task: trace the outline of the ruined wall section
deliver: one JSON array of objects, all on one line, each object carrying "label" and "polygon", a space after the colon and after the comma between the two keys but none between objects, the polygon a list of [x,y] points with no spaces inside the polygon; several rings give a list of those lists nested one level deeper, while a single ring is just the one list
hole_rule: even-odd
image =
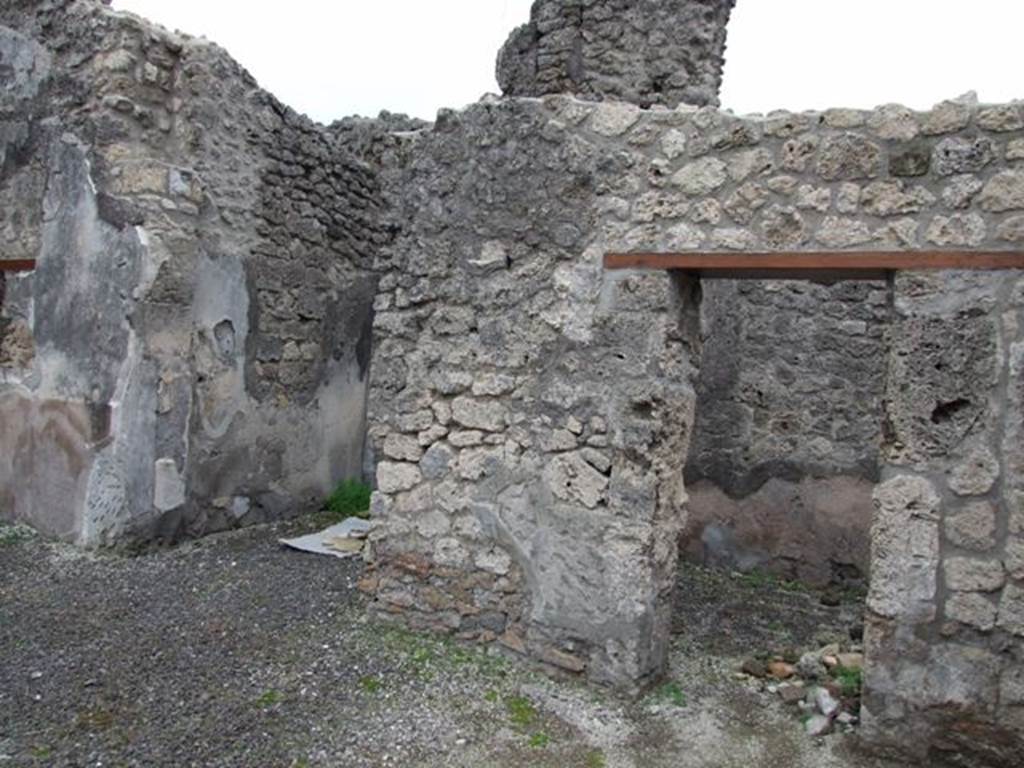
[{"label": "ruined wall section", "polygon": [[383,178],[395,198],[396,243],[381,255],[382,279],[377,304],[369,434],[377,459],[372,568],[363,586],[376,594],[376,611],[412,625],[500,643],[561,670],[628,688],[653,680],[661,670],[667,647],[680,515],[682,461],[692,422],[697,307],[688,287],[662,274],[605,279],[601,264],[605,248],[624,244],[631,229],[628,201],[647,172],[645,149],[622,146],[620,138],[641,116],[635,107],[607,106],[593,117],[591,105],[560,97],[549,102],[517,100],[478,104],[460,113],[443,113],[430,131],[394,137]]},{"label": "ruined wall section", "polygon": [[[4,402],[47,416],[11,418],[4,453],[30,463],[4,474],[5,514],[86,544],[172,538],[280,517],[321,498],[334,482],[361,470],[363,407],[374,279],[368,270],[377,237],[375,181],[371,172],[345,152],[334,136],[281,106],[216,46],[166,32],[90,1],[7,5],[0,13],[8,34],[29,41],[51,64],[34,111],[14,102],[7,108],[25,139],[7,155],[20,159],[17,167],[6,165],[0,195],[34,183],[44,194],[23,194],[11,215],[23,222],[40,222],[38,270],[9,289],[4,311],[25,315],[40,353],[31,365],[8,375]],[[43,504],[47,466],[76,479],[73,503]],[[68,411],[60,440],[53,440],[52,413]],[[21,232],[14,239],[31,248],[32,234]],[[61,520],[37,519],[50,507]]]},{"label": "ruined wall section", "polygon": [[[889,321],[888,292],[884,282],[844,282],[828,285],[808,282],[715,280],[704,283],[703,321],[707,364],[701,370],[696,431],[686,469],[691,514],[682,541],[686,558],[705,564],[743,570],[759,568],[809,584],[866,585],[873,488],[878,476],[882,400],[885,383],[885,330]],[[819,194],[816,200],[799,202],[800,210],[829,209],[831,197]]]},{"label": "ruined wall section", "polygon": [[[694,380],[693,325],[665,313],[665,285],[600,269],[606,250],[1008,249],[1020,246],[1024,197],[1024,117],[1018,104],[996,107],[947,102],[924,114],[891,105],[872,112],[845,110],[744,119],[710,109],[643,110],[627,105],[553,98],[487,103],[445,115],[429,132],[393,137],[386,186],[405,195],[378,303],[370,430],[379,463],[374,501],[376,570],[364,586],[376,592],[378,609],[412,623],[488,639],[558,666],[618,685],[655,676],[667,625],[659,618],[665,602],[648,600],[668,585],[654,576],[671,556],[656,553],[682,517],[661,514],[634,478],[650,476],[638,457],[688,443],[693,392],[666,398],[671,382]],[[877,702],[895,702],[914,729],[926,720],[903,694],[924,679],[976,680],[957,706],[996,700],[1013,687],[1021,648],[1009,509],[999,512],[985,551],[959,550],[956,567],[987,575],[966,578],[955,591],[980,592],[992,621],[967,628],[940,591],[928,595],[947,612],[931,618],[919,652],[887,654],[882,641],[870,640],[869,667],[878,654],[880,674],[869,673],[868,718],[879,717]],[[922,562],[916,535],[889,569],[878,560],[893,556],[882,493],[872,577],[899,600],[918,583],[938,585],[940,560]],[[919,428],[970,432],[980,411],[977,397],[945,390],[919,418]],[[949,350],[936,372],[969,369],[1008,342],[982,343],[989,330]],[[980,293],[954,280],[948,286],[958,300],[980,302],[952,323],[965,329],[1001,316]],[[917,374],[895,365],[916,353],[898,344],[888,370],[891,391],[917,392]],[[960,529],[961,503],[929,506],[928,525]],[[997,672],[978,679],[970,665],[980,652]],[[862,289],[867,313],[880,312],[876,285]],[[650,627],[654,637],[643,646],[644,633],[615,635],[625,625]],[[927,455],[927,472],[944,477],[945,458]],[[876,595],[871,610],[903,627],[899,614],[884,613]],[[670,317],[681,341],[666,346]],[[673,402],[685,417],[669,431]],[[1005,504],[994,485],[977,492]],[[685,352],[680,364],[663,367],[663,359]],[[682,307],[696,310],[692,296],[683,293]],[[672,430],[686,430],[685,438],[673,444]],[[809,195],[820,202],[809,209],[800,203]],[[657,398],[635,388],[658,386]],[[965,393],[980,380],[964,379]],[[666,458],[664,472],[679,470]]]},{"label": "ruined wall section", "polygon": [[674,107],[680,104],[717,105],[722,74],[727,25],[735,0],[538,0],[532,5],[530,22],[514,31],[497,56],[497,79],[505,96],[538,96],[550,94],[573,94],[587,99],[625,101],[643,106],[658,104]]},{"label": "ruined wall section", "polygon": [[[1024,531],[1022,436],[1024,405],[1021,394],[1024,279],[1017,271],[991,275],[955,273],[898,276],[895,287],[895,321],[891,330],[883,481],[874,492],[877,512],[872,534],[872,578],[865,641],[870,660],[864,704],[866,740],[878,746],[934,764],[981,764],[1008,768],[1019,763],[1024,745]],[[1022,210],[1020,169],[1000,172],[983,188],[982,206],[988,210]],[[1006,234],[1021,223],[1019,214],[1003,225]]]}]

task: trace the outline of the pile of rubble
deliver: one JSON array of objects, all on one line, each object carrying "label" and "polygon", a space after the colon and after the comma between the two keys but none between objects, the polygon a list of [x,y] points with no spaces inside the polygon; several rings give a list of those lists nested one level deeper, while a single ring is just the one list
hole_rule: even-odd
[{"label": "pile of rubble", "polygon": [[764,654],[746,659],[737,675],[738,679],[753,680],[760,689],[779,696],[799,713],[808,735],[817,737],[829,734],[838,727],[850,732],[859,722],[861,683],[864,660],[863,649],[855,644],[845,648],[839,643],[832,643],[814,651],[799,653],[790,650],[773,654]]}]

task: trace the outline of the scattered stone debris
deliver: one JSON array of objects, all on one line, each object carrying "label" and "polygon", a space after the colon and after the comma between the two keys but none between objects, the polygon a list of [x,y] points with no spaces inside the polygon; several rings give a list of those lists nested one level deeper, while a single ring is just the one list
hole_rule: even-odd
[{"label": "scattered stone debris", "polygon": [[[793,655],[792,650],[772,655],[769,661],[753,657],[743,660],[737,679],[757,680],[764,690],[778,695],[785,704],[793,706],[796,713],[802,717],[807,734],[816,737],[832,733],[837,723],[849,732],[859,721],[861,680],[864,658],[861,646],[852,642],[846,649],[840,643],[830,643],[815,650],[800,653],[798,662],[794,665],[785,660]],[[786,680],[781,686],[773,683],[778,680]]]}]

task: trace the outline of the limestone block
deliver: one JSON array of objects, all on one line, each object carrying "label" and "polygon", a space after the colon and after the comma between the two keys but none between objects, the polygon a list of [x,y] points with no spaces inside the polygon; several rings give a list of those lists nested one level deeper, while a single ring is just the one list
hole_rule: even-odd
[{"label": "limestone block", "polygon": [[818,187],[806,184],[800,186],[797,190],[794,202],[795,206],[799,209],[806,210],[814,210],[819,212],[823,212],[827,211],[831,204],[832,196],[832,190],[828,187]]},{"label": "limestone block", "polygon": [[498,396],[505,395],[512,392],[515,388],[516,384],[514,377],[506,375],[494,374],[487,374],[478,377],[474,382],[471,389],[473,395],[478,396]]},{"label": "limestone block", "polygon": [[593,447],[587,447],[582,450],[580,455],[593,467],[603,474],[608,474],[612,468],[612,463],[605,453]]},{"label": "limestone block", "polygon": [[481,430],[491,432],[500,432],[506,427],[506,407],[499,402],[495,401],[484,401],[466,397],[457,397],[452,404],[452,416],[454,421],[461,426],[473,430]]},{"label": "limestone block", "polygon": [[751,250],[756,248],[758,242],[756,236],[748,230],[737,228],[724,228],[720,229],[715,229],[712,233],[712,247],[730,250]]},{"label": "limestone block", "polygon": [[1009,583],[1003,591],[999,607],[999,614],[997,622],[998,627],[1019,636],[1024,637],[1024,588],[1013,583]]},{"label": "limestone block", "polygon": [[816,236],[817,241],[830,248],[845,248],[868,242],[872,239],[872,234],[866,223],[857,219],[833,216],[828,216],[822,222]]},{"label": "limestone block", "polygon": [[1007,503],[1010,508],[1009,523],[1008,529],[1011,534],[1016,535],[1024,535],[1024,492],[1016,491],[1008,494]]},{"label": "limestone block", "polygon": [[909,140],[914,138],[921,132],[914,112],[904,106],[896,104],[890,104],[878,108],[872,112],[868,118],[867,124],[880,138],[892,140]]},{"label": "limestone block", "polygon": [[591,120],[591,128],[594,132],[607,137],[620,136],[636,123],[640,116],[640,110],[635,106],[630,104],[611,102],[601,102],[594,110]]},{"label": "limestone block", "polygon": [[1024,581],[1024,538],[1011,538],[1006,545],[1004,561],[1005,566],[1010,578],[1019,581]]},{"label": "limestone block", "polygon": [[894,177],[921,177],[927,175],[931,166],[932,151],[930,145],[926,144],[913,143],[892,151],[889,161],[889,174]]},{"label": "limestone block", "polygon": [[683,167],[672,178],[673,183],[680,188],[686,194],[692,196],[701,196],[708,195],[723,185],[727,179],[727,165],[719,159],[711,157],[697,160]]},{"label": "limestone block", "polygon": [[946,539],[957,546],[971,551],[984,552],[991,550],[995,545],[996,523],[996,510],[993,504],[985,501],[969,505],[962,510],[946,517],[944,521],[944,530]]},{"label": "limestone block", "polygon": [[451,527],[451,519],[442,511],[438,509],[425,509],[416,514],[414,521],[414,527],[417,533],[427,539],[433,540],[447,533]]},{"label": "limestone block", "polygon": [[1006,148],[1006,160],[1010,162],[1020,160],[1024,160],[1024,139],[1015,139],[1008,142]]},{"label": "limestone block", "polygon": [[692,209],[690,219],[695,223],[705,223],[716,224],[720,222],[722,217],[722,208],[720,203],[714,199],[707,199],[697,202]]},{"label": "limestone block", "polygon": [[417,441],[419,446],[423,448],[427,448],[447,436],[449,431],[447,427],[436,424],[421,432],[417,436]]},{"label": "limestone block", "polygon": [[418,462],[424,453],[420,445],[417,437],[396,433],[387,435],[383,448],[384,455],[397,461]]},{"label": "limestone block", "polygon": [[985,649],[954,643],[932,645],[929,651],[929,657],[924,668],[923,687],[919,690],[907,690],[908,694],[925,706],[943,706],[948,705],[974,708],[994,705],[998,691],[998,683],[1003,661],[999,656]]},{"label": "limestone block", "polygon": [[995,159],[995,145],[990,139],[984,138],[971,139],[959,137],[952,137],[943,140],[936,145],[933,153],[932,164],[936,173],[941,176],[950,176],[958,174],[968,174],[980,172]]},{"label": "limestone block", "polygon": [[847,182],[839,185],[836,194],[836,208],[840,213],[849,214],[856,213],[859,207],[861,194],[861,187],[856,184]]},{"label": "limestone block", "polygon": [[830,181],[848,181],[877,178],[882,172],[883,156],[880,147],[876,144],[855,133],[846,133],[826,139],[818,156],[816,171],[819,176]]},{"label": "limestone block", "polygon": [[702,230],[682,222],[669,227],[665,232],[664,237],[658,240],[659,246],[668,252],[689,250],[699,247],[705,239],[705,235]]},{"label": "limestone block", "polygon": [[769,208],[762,219],[761,228],[762,234],[767,245],[772,248],[795,248],[806,242],[807,234],[803,217],[793,208],[775,205]]},{"label": "limestone block", "polygon": [[1024,242],[1024,216],[1014,216],[1006,220],[999,225],[997,232],[998,239],[1009,242],[1016,243],[1020,243]]},{"label": "limestone block", "polygon": [[987,230],[985,219],[979,214],[971,213],[969,214],[955,214],[951,216],[936,216],[933,220],[926,233],[926,240],[940,246],[966,246],[975,247],[980,245],[986,240]]},{"label": "limestone block", "polygon": [[979,447],[972,451],[966,461],[954,467],[950,473],[948,483],[951,490],[958,495],[963,496],[982,495],[989,492],[993,487],[1000,474],[999,462],[988,447]]},{"label": "limestone block", "polygon": [[947,619],[959,622],[983,631],[989,631],[994,628],[997,614],[997,606],[990,598],[983,594],[975,592],[959,592],[950,595],[945,607],[945,615]]},{"label": "limestone block", "polygon": [[1000,682],[1000,701],[1003,706],[1007,705],[1018,706],[1024,705],[1024,665],[1011,665],[1003,672]]},{"label": "limestone block", "polygon": [[968,174],[961,174],[951,178],[950,182],[942,189],[942,200],[948,206],[954,209],[961,209],[968,208],[975,197],[982,190],[983,182],[975,176]]},{"label": "limestone block", "polygon": [[589,509],[593,509],[605,498],[609,481],[607,477],[596,470],[578,453],[558,455],[546,465],[544,472],[545,481],[555,497],[564,501],[581,504]]},{"label": "limestone block", "polygon": [[393,421],[394,428],[398,431],[409,434],[417,434],[430,428],[433,424],[433,413],[429,410],[424,409],[412,413],[402,414],[395,417]]},{"label": "limestone block", "polygon": [[452,415],[451,412],[451,407],[445,400],[435,400],[431,405],[431,409],[438,424],[444,426],[448,426],[451,422]]},{"label": "limestone block", "polygon": [[740,187],[728,197],[724,205],[724,209],[735,222],[742,224],[747,224],[753,219],[755,212],[761,208],[768,202],[769,198],[767,190],[763,185],[754,183],[746,183]]},{"label": "limestone block", "polygon": [[505,551],[496,547],[493,547],[477,554],[474,560],[476,567],[493,574],[501,576],[508,574],[512,566],[512,559]]},{"label": "limestone block", "polygon": [[771,172],[774,167],[774,157],[769,150],[760,148],[737,152],[728,160],[728,173],[731,179],[737,183],[742,182],[752,176],[760,176]]},{"label": "limestone block", "polygon": [[459,448],[471,447],[482,444],[484,433],[478,430],[461,430],[459,431],[454,431],[449,434],[449,441],[452,446]]},{"label": "limestone block", "polygon": [[540,445],[543,450],[550,452],[556,452],[574,450],[577,446],[577,442],[576,435],[566,429],[560,429],[544,434],[540,440]]},{"label": "limestone block", "polygon": [[778,194],[787,197],[795,193],[798,186],[798,181],[795,177],[788,175],[781,175],[770,178],[766,183],[769,189]]},{"label": "limestone block", "polygon": [[981,110],[976,117],[976,123],[980,129],[995,132],[1007,132],[1019,130],[1024,127],[1024,120],[1020,107],[1014,104],[1005,104],[991,107]]},{"label": "limestone block", "polygon": [[869,609],[882,616],[915,623],[929,622],[934,618],[939,551],[938,509],[940,500],[933,486],[923,478],[901,474],[878,486],[874,494],[876,513],[871,533],[872,545],[871,585],[867,602]]},{"label": "limestone block", "polygon": [[926,135],[938,135],[955,132],[964,128],[969,124],[971,117],[971,109],[969,105],[958,101],[944,101],[937,105],[928,113],[924,117],[921,127],[921,132]]},{"label": "limestone block", "polygon": [[436,480],[442,478],[448,471],[455,457],[455,451],[445,443],[434,443],[423,455],[419,464],[422,475],[429,480]]},{"label": "limestone block", "polygon": [[964,557],[949,557],[944,564],[944,573],[947,586],[952,590],[971,592],[991,592],[999,590],[1005,583],[1006,577],[1002,562],[997,560],[987,561]]},{"label": "limestone block", "polygon": [[685,154],[687,146],[687,139],[685,134],[677,129],[671,129],[663,135],[661,142],[661,148],[663,153],[668,159],[673,160]]},{"label": "limestone block", "polygon": [[866,123],[867,115],[864,111],[855,109],[843,108],[829,108],[823,115],[825,124],[832,128],[843,129],[847,129],[861,127]]},{"label": "limestone block", "polygon": [[919,223],[910,217],[897,220],[891,221],[873,233],[875,241],[887,247],[900,248],[912,248],[917,247]]},{"label": "limestone block", "polygon": [[872,214],[882,217],[900,216],[912,213],[916,213],[935,202],[935,197],[925,188],[918,186],[908,186],[900,181],[885,181],[870,184],[863,190],[860,201],[863,208]]},{"label": "limestone block", "polygon": [[459,540],[451,537],[446,537],[436,541],[432,553],[434,561],[439,565],[451,568],[457,568],[464,567],[467,563],[469,559],[469,553]]},{"label": "limestone block", "polygon": [[484,447],[467,449],[460,452],[458,459],[458,472],[460,477],[466,480],[477,480],[494,474],[504,462],[504,456],[505,452],[503,447]]},{"label": "limestone block", "polygon": [[413,464],[384,461],[378,464],[376,477],[378,488],[382,493],[394,493],[411,489],[421,482],[422,476],[418,467]]},{"label": "limestone block", "polygon": [[781,159],[781,169],[797,173],[804,173],[810,163],[819,144],[819,138],[813,135],[806,135],[791,139],[783,144]]},{"label": "limestone block", "polygon": [[989,180],[980,194],[979,203],[983,210],[991,212],[1000,212],[1024,209],[1024,171],[1008,170],[997,174]]}]

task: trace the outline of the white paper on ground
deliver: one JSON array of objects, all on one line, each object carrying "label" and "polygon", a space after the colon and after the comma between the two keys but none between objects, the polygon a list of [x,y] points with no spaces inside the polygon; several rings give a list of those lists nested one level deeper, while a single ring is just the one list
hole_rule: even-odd
[{"label": "white paper on ground", "polygon": [[331,526],[319,532],[291,539],[279,539],[280,543],[291,548],[301,551],[344,558],[352,557],[361,553],[358,552],[342,552],[332,548],[326,543],[332,539],[340,537],[357,539],[364,538],[370,529],[370,522],[359,518],[351,517],[339,523]]}]

